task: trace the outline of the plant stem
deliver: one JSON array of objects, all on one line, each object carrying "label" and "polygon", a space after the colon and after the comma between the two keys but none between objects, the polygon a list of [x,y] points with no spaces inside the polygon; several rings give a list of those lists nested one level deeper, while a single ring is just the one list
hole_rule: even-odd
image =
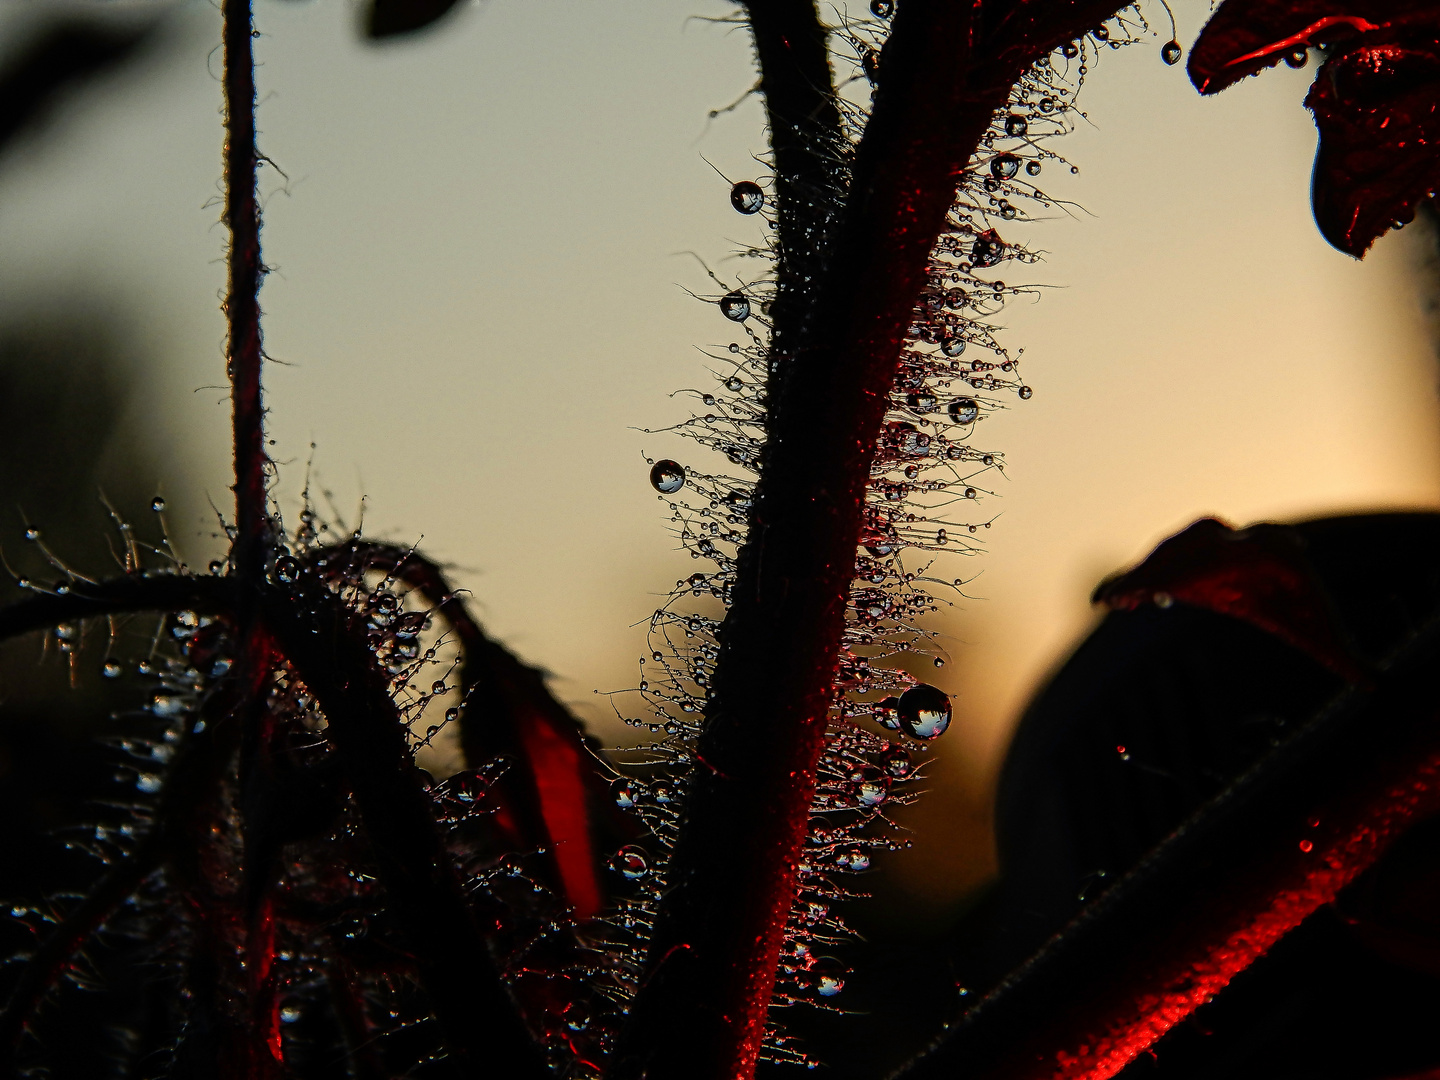
[{"label": "plant stem", "polygon": [[[658,1080],[745,1080],[753,1075],[794,891],[799,850],[806,836],[859,535],[865,488],[898,359],[928,262],[965,168],[1012,85],[1033,61],[1113,14],[1117,3],[961,4],[948,0],[901,0],[881,62],[874,110],[858,150],[833,255],[804,300],[777,314],[772,341],[804,341],[781,367],[783,383],[770,385],[770,429],[747,542],[740,552],[734,602],[720,632],[720,654],[695,769],[640,992],[610,1075]],[[775,4],[753,3],[756,34],[773,32]],[[763,62],[798,44],[783,40],[757,46]]]},{"label": "plant stem", "polygon": [[254,586],[263,576],[268,526],[266,511],[266,472],[269,460],[265,450],[261,385],[262,351],[258,296],[264,271],[261,260],[259,207],[256,192],[255,85],[252,40],[253,24],[250,0],[223,0],[224,85],[226,109],[226,141],[224,154],[225,218],[230,231],[228,291],[225,306],[228,322],[227,368],[232,388],[236,515],[232,565],[241,580]]}]

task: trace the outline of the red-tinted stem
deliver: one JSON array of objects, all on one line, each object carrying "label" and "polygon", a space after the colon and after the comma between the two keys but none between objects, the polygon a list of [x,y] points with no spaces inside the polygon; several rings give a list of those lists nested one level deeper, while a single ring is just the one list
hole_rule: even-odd
[{"label": "red-tinted stem", "polygon": [[319,588],[300,597],[270,595],[265,602],[263,618],[281,651],[319,703],[328,720],[327,732],[357,806],[376,861],[388,908],[401,928],[451,1056],[465,1075],[542,1080],[547,1067],[476,925],[459,884],[410,753],[403,722],[390,695],[387,675],[376,667],[362,630],[335,596]]},{"label": "red-tinted stem", "polygon": [[232,388],[236,515],[232,567],[242,581],[254,586],[263,574],[267,533],[266,504],[266,477],[268,458],[265,450],[261,385],[262,352],[258,296],[264,271],[260,246],[260,217],[256,189],[255,80],[250,0],[223,0],[224,87],[226,108],[225,181],[225,219],[230,231],[229,276],[225,309],[228,320],[227,368]]},{"label": "red-tinted stem", "polygon": [[[734,603],[721,630],[721,651],[696,766],[641,989],[611,1075],[658,1080],[743,1080],[754,1074],[809,816],[859,534],[865,485],[906,329],[960,176],[1014,81],[1036,59],[1114,13],[1116,3],[971,5],[947,0],[901,0],[881,63],[877,98],[855,162],[833,255],[808,300],[784,315],[803,324],[793,332],[777,324],[774,339],[792,342],[770,391],[771,424],[747,543],[740,553]],[[788,42],[759,53],[784,55]]]}]

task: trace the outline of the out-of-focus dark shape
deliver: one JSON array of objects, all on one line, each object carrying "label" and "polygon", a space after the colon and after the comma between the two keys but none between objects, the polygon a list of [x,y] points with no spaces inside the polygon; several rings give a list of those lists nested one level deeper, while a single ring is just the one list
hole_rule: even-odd
[{"label": "out-of-focus dark shape", "polygon": [[[1423,914],[1440,872],[1433,836],[1435,671],[1440,640],[1440,515],[1388,514],[1318,520],[1291,527],[1295,560],[1301,560],[1375,684],[1348,689],[1313,656],[1248,620],[1181,603],[1113,611],[1037,698],[1023,719],[1002,775],[997,808],[1001,885],[962,927],[956,968],[969,987],[998,988],[912,1075],[983,1074],[1017,1057],[1054,1052],[1054,1076],[1108,1076],[1121,1067],[1183,1077],[1317,1076],[1349,1080],[1404,1075],[1440,1066],[1440,1053],[1421,1018],[1440,1006],[1440,981],[1427,967],[1434,919]],[[1193,963],[1178,983],[1159,983],[1175,965]],[[1337,897],[1342,919],[1322,905]]]},{"label": "out-of-focus dark shape", "polygon": [[1320,141],[1312,183],[1312,201],[1318,227],[1333,247],[1359,258],[1385,231],[1412,221],[1418,206],[1440,186],[1440,8],[1428,0],[1227,0],[1211,19],[1191,51],[1188,68],[1193,84],[1204,94],[1214,93],[1285,58],[1303,60],[1306,49],[1324,47],[1327,54],[1306,101],[1319,127]]},{"label": "out-of-focus dark shape", "polygon": [[364,32],[370,39],[382,39],[412,33],[432,26],[458,6],[458,0],[373,0],[364,17]]},{"label": "out-of-focus dark shape", "polygon": [[64,90],[134,57],[151,40],[159,26],[159,19],[139,24],[101,26],[94,23],[65,22],[51,25],[42,31],[8,64],[0,70],[0,150],[25,127],[42,119],[51,105]]}]

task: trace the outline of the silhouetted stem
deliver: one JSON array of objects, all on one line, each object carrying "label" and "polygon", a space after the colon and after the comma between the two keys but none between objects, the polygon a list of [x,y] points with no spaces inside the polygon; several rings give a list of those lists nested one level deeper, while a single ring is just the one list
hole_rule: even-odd
[{"label": "silhouetted stem", "polygon": [[225,219],[230,231],[228,291],[225,306],[228,322],[227,364],[232,390],[236,517],[232,564],[240,580],[254,586],[263,575],[268,524],[266,513],[266,472],[268,460],[264,445],[261,381],[262,353],[258,296],[263,272],[260,247],[260,217],[256,193],[255,92],[251,0],[223,0],[224,87],[226,108],[225,183]]},{"label": "silhouetted stem", "polygon": [[236,600],[234,584],[226,578],[162,575],[150,577],[133,576],[92,584],[74,585],[69,593],[38,595],[0,610],[0,640],[67,622],[108,615],[144,612],[175,612],[186,610],[212,615],[232,615],[235,609]]},{"label": "silhouetted stem", "polygon": [[409,751],[404,724],[389,693],[388,679],[375,665],[360,628],[337,598],[317,588],[297,601],[270,593],[264,602],[263,617],[280,648],[319,703],[327,719],[327,732],[351,788],[376,860],[389,906],[407,939],[420,976],[451,1053],[470,1075],[539,1080],[548,1071],[467,907]]},{"label": "silhouetted stem", "polygon": [[588,797],[582,774],[590,754],[581,725],[549,691],[542,673],[524,664],[485,634],[438,565],[412,550],[391,545],[355,541],[324,551],[324,559],[383,571],[406,583],[432,603],[462,647],[460,734],[465,760],[472,769],[503,757],[515,763],[498,777],[496,785],[521,834],[521,843],[543,848],[547,884],[570,903],[580,919],[593,918],[601,905],[601,891],[591,843]]},{"label": "silhouetted stem", "polygon": [[[740,553],[733,605],[721,630],[721,650],[695,769],[648,960],[645,984],[634,1003],[611,1076],[657,1080],[744,1080],[753,1074],[793,894],[799,850],[806,834],[859,534],[864,490],[905,333],[925,278],[926,265],[962,175],[990,121],[1025,68],[1056,46],[1092,28],[1119,8],[1119,3],[962,4],[947,0],[900,0],[880,66],[875,108],[858,151],[833,255],[806,302],[784,312],[773,339],[803,339],[804,347],[785,359],[783,385],[770,387],[771,423],[747,542]],[[762,62],[788,48],[784,40],[758,46]],[[772,22],[756,18],[756,33],[774,33]]]}]

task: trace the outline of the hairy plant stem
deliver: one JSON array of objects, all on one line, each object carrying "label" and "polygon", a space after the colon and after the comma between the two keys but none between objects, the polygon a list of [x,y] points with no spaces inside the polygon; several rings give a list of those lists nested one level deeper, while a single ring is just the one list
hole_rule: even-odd
[{"label": "hairy plant stem", "polygon": [[[1122,5],[1108,2],[986,5],[939,0],[902,0],[881,62],[874,110],[857,152],[834,249],[825,272],[777,320],[773,340],[804,339],[805,347],[782,359],[780,385],[770,384],[771,427],[758,483],[749,539],[740,552],[735,599],[720,632],[721,650],[687,803],[640,990],[610,1074],[616,1080],[744,1080],[753,1075],[793,895],[799,851],[806,835],[859,534],[864,490],[906,329],[959,179],[1012,85],[1034,60],[1098,24]],[[760,61],[795,55],[774,4],[752,3]]]},{"label": "hairy plant stem", "polygon": [[258,156],[256,148],[253,25],[250,0],[223,0],[223,37],[226,144],[224,154],[225,218],[231,235],[228,259],[229,280],[225,308],[228,321],[227,368],[232,387],[232,402],[236,509],[235,536],[231,554],[232,568],[241,580],[253,586],[263,578],[268,532],[266,478],[269,461],[265,446],[261,381],[262,349],[258,296],[264,271],[260,246],[260,216],[256,190]]}]

